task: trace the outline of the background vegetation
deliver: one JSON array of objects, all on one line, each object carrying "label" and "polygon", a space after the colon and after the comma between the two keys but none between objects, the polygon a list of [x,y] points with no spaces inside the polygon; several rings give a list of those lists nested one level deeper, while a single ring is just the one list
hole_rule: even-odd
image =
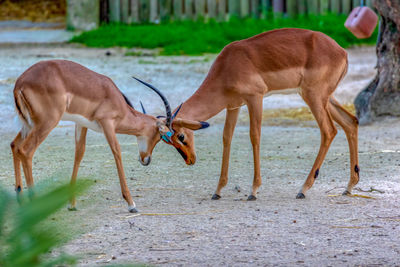
[{"label": "background vegetation", "polygon": [[0,0],[0,21],[5,20],[26,20],[36,22],[55,22],[64,23],[65,19],[67,4],[65,0]]},{"label": "background vegetation", "polygon": [[8,266],[12,267],[21,266],[52,266],[62,264],[72,264],[77,260],[73,257],[62,254],[56,257],[49,257],[48,253],[53,248],[58,246],[67,240],[65,235],[60,235],[56,228],[55,222],[51,223],[46,219],[66,204],[73,194],[80,193],[88,188],[89,181],[84,180],[77,183],[77,187],[73,187],[69,185],[60,186],[46,193],[40,193],[34,196],[31,200],[27,199],[27,193],[19,197],[19,205],[14,195],[13,197],[6,192],[0,189],[0,266]]},{"label": "background vegetation", "polygon": [[263,32],[279,28],[291,27],[309,29],[322,32],[328,35],[337,41],[342,47],[346,48],[354,45],[367,44],[375,44],[377,37],[377,28],[371,37],[367,39],[357,39],[343,26],[346,19],[346,15],[329,14],[322,16],[316,16],[310,15],[294,19],[288,18],[282,18],[262,20],[254,19],[238,19],[234,18],[227,22],[217,22],[212,20],[206,23],[200,20],[196,22],[190,21],[177,21],[168,23],[156,24],[127,25],[123,24],[106,24],[95,30],[85,32],[73,38],[70,42],[81,43],[91,47],[109,47],[120,46],[118,47],[162,48],[160,53],[164,55],[195,55],[205,53],[219,53],[224,46],[233,41],[244,39]]}]

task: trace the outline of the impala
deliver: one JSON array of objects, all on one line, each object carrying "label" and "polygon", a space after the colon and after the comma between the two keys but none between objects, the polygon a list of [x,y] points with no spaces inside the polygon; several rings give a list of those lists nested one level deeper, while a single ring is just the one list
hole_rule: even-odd
[{"label": "impala", "polygon": [[[142,165],[148,165],[151,160],[152,151],[161,138],[169,140],[171,134],[170,123],[172,119],[171,111],[167,100],[158,90],[143,81],[137,80],[153,89],[163,99],[167,112],[167,119],[158,119],[149,115],[136,111],[110,78],[92,71],[74,62],[63,60],[41,61],[28,69],[17,79],[14,90],[14,97],[17,115],[22,123],[22,128],[11,144],[15,174],[15,188],[18,193],[22,191],[22,183],[20,165],[22,165],[28,189],[33,186],[32,165],[32,159],[35,151],[48,135],[58,124],[60,120],[72,121],[76,123],[75,132],[75,158],[71,180],[71,184],[75,184],[80,163],[84,155],[87,129],[104,133],[115,159],[123,198],[127,201],[129,212],[137,212],[136,206],[128,189],[122,163],[120,146],[115,134],[127,134],[137,136],[139,152],[139,159]],[[75,209],[75,196],[70,201],[70,210]]]},{"label": "impala", "polygon": [[[227,184],[230,149],[232,137],[241,105],[247,105],[250,119],[250,137],[253,151],[254,167],[254,179],[251,193],[247,200],[255,200],[257,191],[261,184],[260,165],[260,143],[263,103],[263,98],[272,94],[298,92],[309,107],[317,122],[320,129],[321,139],[319,151],[314,164],[306,180],[296,198],[305,198],[306,191],[310,189],[318,175],[319,171],[329,147],[337,132],[333,120],[342,127],[346,134],[350,151],[350,180],[346,189],[343,194],[350,194],[352,189],[359,182],[358,151],[358,119],[348,112],[337,102],[333,96],[334,91],[347,72],[348,64],[347,53],[334,40],[322,33],[301,29],[280,29],[263,33],[247,39],[231,43],[225,47],[216,59],[207,76],[197,91],[179,107],[179,113],[176,117],[196,121],[205,121],[226,108],[226,118],[223,134],[223,151],[221,172],[218,185],[212,199],[216,200],[220,198],[222,188]],[[193,132],[188,128],[178,123],[172,123],[174,133],[169,144],[175,147],[183,157],[187,164],[194,164],[196,160]],[[278,137],[270,136],[271,140]]]}]

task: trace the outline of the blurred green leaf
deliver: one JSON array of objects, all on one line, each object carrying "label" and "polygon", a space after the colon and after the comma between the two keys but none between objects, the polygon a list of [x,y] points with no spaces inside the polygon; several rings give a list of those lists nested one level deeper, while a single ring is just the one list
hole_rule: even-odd
[{"label": "blurred green leaf", "polygon": [[[55,235],[55,228],[48,226],[46,228],[40,227],[40,223],[67,203],[73,194],[79,194],[88,188],[91,183],[89,181],[81,180],[75,186],[67,185],[61,186],[47,193],[35,197],[30,201],[24,201],[21,205],[17,205],[16,200],[4,191],[0,191],[0,234],[6,224],[12,229],[4,233],[0,238],[0,266],[52,266],[65,263],[72,264],[75,262],[75,258],[65,255],[54,258],[50,257],[50,260],[44,261],[43,256],[53,248],[61,243],[61,240],[57,239]],[[6,211],[8,212],[6,218],[4,215]]]},{"label": "blurred green leaf", "polygon": [[12,239],[14,235],[24,231],[28,231],[38,223],[46,218],[67,203],[73,194],[77,194],[79,191],[81,192],[86,189],[89,185],[89,183],[85,181],[81,181],[75,186],[65,185],[58,188],[42,196],[36,197],[30,202],[26,202],[21,205],[17,213],[17,224],[15,228],[14,232],[11,236]]},{"label": "blurred green leaf", "polygon": [[0,239],[2,235],[4,217],[9,203],[10,202],[10,198],[8,194],[4,191],[0,189]]}]

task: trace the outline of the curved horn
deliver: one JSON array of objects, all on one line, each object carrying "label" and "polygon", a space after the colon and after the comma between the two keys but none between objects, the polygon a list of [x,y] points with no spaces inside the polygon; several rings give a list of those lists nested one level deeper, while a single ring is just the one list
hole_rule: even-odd
[{"label": "curved horn", "polygon": [[151,89],[157,93],[159,95],[163,102],[165,106],[166,112],[167,117],[166,122],[167,127],[171,129],[172,117],[172,115],[170,105],[168,101],[164,95],[157,89],[153,86],[133,76],[131,77],[133,78]]},{"label": "curved horn", "polygon": [[146,112],[144,107],[141,101],[139,101],[142,109],[143,114],[146,114]]}]

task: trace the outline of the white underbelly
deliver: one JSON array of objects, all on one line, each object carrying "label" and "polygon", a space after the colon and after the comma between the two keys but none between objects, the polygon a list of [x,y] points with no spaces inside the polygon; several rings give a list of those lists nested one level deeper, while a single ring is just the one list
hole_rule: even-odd
[{"label": "white underbelly", "polygon": [[292,94],[300,94],[301,96],[301,88],[290,88],[286,89],[278,90],[273,90],[267,91],[267,93],[263,96],[265,97],[276,94],[281,94],[285,95]]},{"label": "white underbelly", "polygon": [[72,114],[65,112],[61,118],[62,121],[70,121],[74,122],[78,125],[82,127],[85,127],[94,131],[99,132],[103,132],[102,128],[101,127],[97,122],[98,121],[91,121],[87,119],[83,116],[78,114]]}]

